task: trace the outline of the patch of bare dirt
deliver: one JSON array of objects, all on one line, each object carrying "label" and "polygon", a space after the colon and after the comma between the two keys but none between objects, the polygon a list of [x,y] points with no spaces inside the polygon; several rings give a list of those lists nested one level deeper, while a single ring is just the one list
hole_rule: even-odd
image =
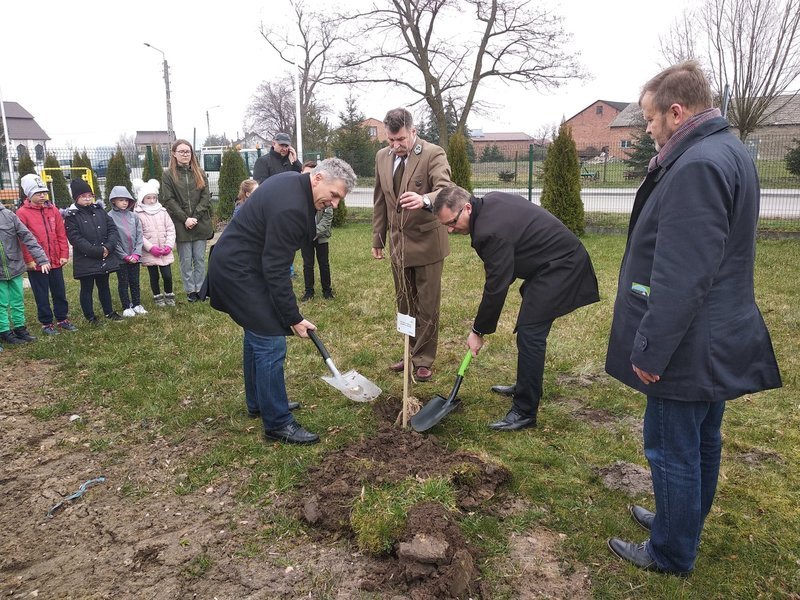
[{"label": "patch of bare dirt", "polygon": [[591,425],[610,429],[618,425],[620,421],[619,418],[604,410],[591,408],[586,406],[578,400],[570,398],[559,397],[554,401],[567,408],[572,415],[578,420]]},{"label": "patch of bare dirt", "polygon": [[636,464],[621,461],[617,461],[610,465],[605,467],[599,467],[594,469],[595,473],[602,479],[604,485],[610,489],[622,491],[631,496],[636,496],[642,494],[652,494],[652,482],[649,469]]},{"label": "patch of bare dirt", "polygon": [[745,452],[740,452],[733,455],[735,459],[751,466],[759,466],[765,463],[772,463],[783,464],[785,461],[783,457],[779,453],[769,450],[765,450],[757,448],[753,448]]},{"label": "patch of bare dirt", "polygon": [[591,598],[591,582],[588,571],[584,565],[567,562],[561,555],[560,549],[567,536],[541,527],[521,534],[512,534],[510,541],[510,553],[511,563],[498,592],[504,592],[517,600],[560,599],[581,600]]}]

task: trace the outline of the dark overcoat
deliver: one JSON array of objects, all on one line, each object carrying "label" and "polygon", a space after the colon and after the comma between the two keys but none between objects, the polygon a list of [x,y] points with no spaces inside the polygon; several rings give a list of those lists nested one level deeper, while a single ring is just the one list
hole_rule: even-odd
[{"label": "dark overcoat", "polygon": [[[75,279],[89,276],[102,275],[119,270],[120,261],[115,252],[116,247],[119,242],[118,230],[111,217],[97,203],[84,207],[73,205],[66,211],[65,226],[67,237],[73,248],[73,275]],[[104,248],[108,250],[108,255],[103,257]]]},{"label": "dark overcoat", "polygon": [[479,199],[471,199],[473,207],[469,225],[473,247],[484,263],[486,278],[482,298],[473,327],[476,332],[483,335],[495,331],[510,285],[517,279],[525,280],[519,289],[523,299],[515,326],[551,320],[599,300],[597,281],[589,255],[578,238],[560,221],[546,210],[515,194],[492,192]]},{"label": "dark overcoat", "polygon": [[246,329],[265,336],[292,335],[290,326],[302,321],[290,277],[290,268],[296,251],[306,244],[311,244],[315,233],[315,218],[310,175],[288,172],[272,176],[256,189],[223,231],[209,258],[208,287],[212,307],[229,314],[236,323]]},{"label": "dark overcoat", "polygon": [[284,157],[278,152],[271,148],[267,153],[261,156],[255,161],[253,172],[253,178],[260,184],[267,179],[276,174],[289,171],[302,172],[302,163],[298,160],[290,161],[288,154]]},{"label": "dark overcoat", "polygon": [[[704,122],[688,134],[658,168],[649,173],[636,195],[627,244],[621,266],[605,370],[613,377],[635,389],[652,396],[689,401],[721,401],[782,385],[770,337],[754,297],[754,264],[760,193],[756,168],[744,145],[728,131],[728,121],[720,117]],[[632,370],[632,364],[647,372],[661,376],[659,381],[645,386]]]}]

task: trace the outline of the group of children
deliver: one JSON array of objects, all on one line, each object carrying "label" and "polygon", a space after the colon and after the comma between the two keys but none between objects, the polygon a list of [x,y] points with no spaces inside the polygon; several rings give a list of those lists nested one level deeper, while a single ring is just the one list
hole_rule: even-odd
[{"label": "group of children", "polygon": [[[123,186],[115,186],[108,197],[113,209],[108,213],[98,203],[88,183],[82,179],[75,179],[69,184],[74,202],[63,214],[48,200],[48,189],[37,174],[22,176],[21,183],[25,199],[15,214],[0,204],[0,344],[22,344],[36,340],[26,328],[23,295],[23,274],[27,271],[37,307],[37,316],[44,334],[55,335],[62,331],[76,331],[77,327],[71,323],[62,268],[69,260],[69,244],[73,249],[73,275],[80,283],[80,305],[85,318],[91,325],[99,322],[94,310],[93,297],[95,285],[105,318],[115,321],[147,313],[141,303],[139,279],[140,265],[146,265],[156,306],[175,306],[171,268],[176,235],[173,221],[158,200],[159,182],[154,179],[145,182],[139,179],[132,182],[136,198]],[[111,272],[117,272],[119,297],[123,307],[122,317],[113,308],[109,280]]]}]

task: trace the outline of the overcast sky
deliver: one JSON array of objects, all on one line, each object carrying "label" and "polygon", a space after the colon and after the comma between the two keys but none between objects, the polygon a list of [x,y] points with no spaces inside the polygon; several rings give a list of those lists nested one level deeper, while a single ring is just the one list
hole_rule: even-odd
[{"label": "overcast sky", "polygon": [[[224,133],[231,139],[242,133],[245,110],[259,83],[280,77],[285,68],[260,35],[259,24],[266,19],[281,20],[290,17],[290,0],[228,0],[212,5],[202,3],[143,0],[121,4],[94,0],[69,2],[45,0],[29,5],[19,2],[4,2],[2,33],[0,40],[0,91],[5,101],[16,101],[31,112],[51,138],[50,147],[112,145],[124,134],[132,135],[138,130],[166,130],[166,106],[161,53],[143,45],[146,41],[164,52],[169,63],[173,121],[177,136],[202,143],[208,133],[206,113],[213,133]],[[678,0],[668,6],[634,0],[611,0],[603,4],[587,0],[548,0],[564,17],[564,28],[573,34],[573,43],[591,80],[544,93],[500,85],[482,95],[498,107],[489,114],[470,116],[469,125],[487,132],[521,131],[534,135],[544,126],[574,115],[595,100],[636,101],[642,84],[658,71],[658,35],[669,28],[671,15],[678,15],[684,6],[699,0]],[[365,115],[382,119],[387,109],[417,100],[396,88],[383,88],[359,95],[359,107]],[[321,95],[335,110],[328,118],[334,123],[346,89],[322,88]]]}]

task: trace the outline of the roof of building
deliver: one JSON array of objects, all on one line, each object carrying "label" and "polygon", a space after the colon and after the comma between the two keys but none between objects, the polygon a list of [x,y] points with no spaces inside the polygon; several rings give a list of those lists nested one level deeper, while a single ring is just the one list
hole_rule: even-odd
[{"label": "roof of building", "polygon": [[138,131],[136,132],[134,144],[138,146],[143,145],[153,144],[164,145],[169,145],[174,141],[170,136],[168,131]]},{"label": "roof of building", "polygon": [[537,140],[531,136],[523,132],[497,132],[495,133],[483,132],[479,130],[472,130],[470,133],[470,137],[473,142],[477,141],[500,142],[536,142]]},{"label": "roof of building", "polygon": [[637,102],[632,102],[627,105],[615,118],[608,126],[612,128],[617,127],[644,127],[644,121],[641,108]]},{"label": "roof of building", "polygon": [[602,103],[608,105],[619,111],[623,110],[630,104],[627,102],[610,101],[599,99],[592,102],[566,120],[568,122],[588,109],[598,103]]},{"label": "roof of building", "polygon": [[51,139],[43,129],[38,124],[29,112],[16,102],[3,102],[4,108],[8,125],[10,140],[23,140],[46,141]]},{"label": "roof of building", "polygon": [[770,126],[793,125],[800,124],[800,94],[786,94],[774,98],[764,113],[765,117],[762,126]]}]

